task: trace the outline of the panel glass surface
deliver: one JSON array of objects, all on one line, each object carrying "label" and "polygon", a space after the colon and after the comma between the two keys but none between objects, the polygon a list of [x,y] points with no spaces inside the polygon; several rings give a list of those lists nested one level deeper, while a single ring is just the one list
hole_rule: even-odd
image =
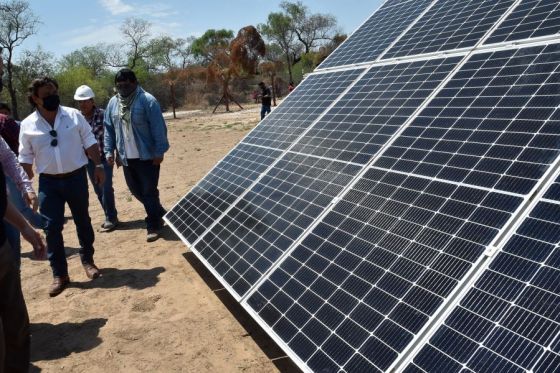
[{"label": "panel glass surface", "polygon": [[243,142],[251,144],[285,150],[303,133],[364,70],[360,69],[355,69],[330,73],[310,75],[292,92],[288,95],[280,105],[276,108],[253,130],[244,138]]},{"label": "panel glass surface", "polygon": [[425,53],[444,51],[475,46],[494,25],[499,18],[507,11],[515,0],[440,0],[383,56],[384,59],[388,58],[408,56]]},{"label": "panel glass surface", "polygon": [[560,45],[552,45],[486,53],[474,55],[384,153],[375,164],[379,167],[522,194],[529,193],[557,156],[560,148]]},{"label": "panel glass surface", "polygon": [[545,36],[557,34],[560,30],[560,2],[556,0],[523,0],[489,38],[485,43],[488,44],[500,42],[521,40],[521,39]]},{"label": "panel glass surface", "polygon": [[319,66],[319,69],[366,62],[373,61],[424,11],[431,2],[431,0],[389,0],[371,17],[357,30]]},{"label": "panel glass surface", "polygon": [[172,225],[190,245],[224,212],[282,153],[277,150],[264,148],[241,143],[213,168],[211,172],[202,180],[177,204],[167,213],[166,217]]},{"label": "panel glass surface", "polygon": [[454,58],[436,59],[375,67],[366,73],[291,149],[292,151],[363,164],[367,163],[388,140],[410,117],[433,91],[449,74],[461,59],[459,56]]},{"label": "panel glass surface", "polygon": [[387,370],[481,256],[521,202],[522,198],[376,169],[370,169],[357,183],[247,300],[247,304],[258,316],[312,371],[329,371],[370,372]]},{"label": "panel glass surface", "polygon": [[209,232],[205,234],[195,248],[239,296],[243,296],[299,237],[324,210],[360,170],[359,166],[295,154],[287,153]]},{"label": "panel glass surface", "polygon": [[[523,372],[527,371],[544,373],[560,371],[560,203],[558,199],[558,181],[533,210],[469,292],[416,357],[406,371],[411,372],[420,371],[439,372],[442,368],[449,373],[462,371],[466,368],[474,372]],[[549,200],[545,198],[554,196],[556,200]]]}]

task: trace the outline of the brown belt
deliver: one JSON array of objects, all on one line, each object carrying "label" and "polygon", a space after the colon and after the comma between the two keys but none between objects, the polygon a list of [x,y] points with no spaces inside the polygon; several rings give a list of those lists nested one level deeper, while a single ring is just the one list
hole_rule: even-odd
[{"label": "brown belt", "polygon": [[40,176],[42,177],[56,179],[63,179],[68,178],[74,176],[78,174],[83,170],[84,170],[85,166],[83,166],[73,171],[66,173],[57,174],[53,174],[41,173]]}]

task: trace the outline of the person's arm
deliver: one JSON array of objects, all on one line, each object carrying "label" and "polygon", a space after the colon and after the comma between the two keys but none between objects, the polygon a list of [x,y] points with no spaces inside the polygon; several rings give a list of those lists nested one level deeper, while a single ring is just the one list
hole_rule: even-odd
[{"label": "person's arm", "polygon": [[103,184],[105,180],[105,174],[100,155],[99,150],[97,143],[95,143],[85,150],[88,156],[92,160],[95,165],[94,178],[95,183],[99,185]]},{"label": "person's arm", "polygon": [[19,152],[18,159],[21,165],[26,172],[29,179],[32,179],[34,175],[32,167],[34,161],[35,155],[30,141],[28,137],[22,127],[20,131],[19,142]]},{"label": "person's arm", "polygon": [[161,164],[164,158],[164,154],[169,148],[169,143],[167,137],[167,128],[159,103],[153,96],[149,98],[147,95],[146,102],[150,130],[154,144],[154,153],[153,164],[157,165]]},{"label": "person's arm", "polygon": [[105,111],[104,116],[104,123],[103,121],[104,129],[104,148],[103,150],[108,163],[112,166],[115,162],[115,154],[114,156],[116,139],[115,136],[115,130],[114,125],[112,121],[111,115],[112,109],[112,100],[108,105]]},{"label": "person's arm", "polygon": [[42,260],[46,260],[46,245],[40,234],[34,230],[17,209],[8,200],[4,217],[4,219],[14,226],[22,235],[26,241],[28,241],[33,247],[34,255],[35,259]]},{"label": "person's arm", "polygon": [[94,179],[95,183],[99,185],[103,184],[105,179],[105,175],[103,167],[101,163],[101,159],[98,145],[94,135],[89,124],[86,119],[82,115],[78,113],[77,117],[82,143],[88,156],[93,162],[95,164]]},{"label": "person's arm", "polygon": [[28,178],[26,172],[18,162],[16,157],[3,138],[0,138],[0,161],[6,175],[14,181],[18,189],[22,194],[27,204],[31,206],[35,212],[38,206],[38,199],[31,182]]}]

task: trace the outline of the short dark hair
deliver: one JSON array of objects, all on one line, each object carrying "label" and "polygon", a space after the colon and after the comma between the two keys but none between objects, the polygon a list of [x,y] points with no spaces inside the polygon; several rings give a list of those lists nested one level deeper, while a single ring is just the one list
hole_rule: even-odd
[{"label": "short dark hair", "polygon": [[28,100],[32,107],[36,107],[36,105],[32,98],[33,95],[37,95],[39,89],[50,84],[52,84],[58,89],[59,87],[57,81],[54,79],[49,77],[45,77],[34,79],[29,86],[27,94]]},{"label": "short dark hair", "polygon": [[119,70],[115,76],[115,84],[118,82],[129,81],[133,82],[137,82],[137,79],[135,74],[131,69],[127,68],[122,68],[124,69]]},{"label": "short dark hair", "polygon": [[11,109],[9,105],[5,102],[0,102],[0,110],[6,110],[11,113]]}]

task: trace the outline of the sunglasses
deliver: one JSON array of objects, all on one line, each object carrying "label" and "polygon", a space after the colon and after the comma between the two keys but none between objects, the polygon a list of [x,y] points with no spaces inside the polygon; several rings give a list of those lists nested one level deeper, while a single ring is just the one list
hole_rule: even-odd
[{"label": "sunglasses", "polygon": [[53,138],[50,143],[51,146],[56,147],[58,144],[57,136],[57,132],[56,130],[52,130],[48,132]]}]

